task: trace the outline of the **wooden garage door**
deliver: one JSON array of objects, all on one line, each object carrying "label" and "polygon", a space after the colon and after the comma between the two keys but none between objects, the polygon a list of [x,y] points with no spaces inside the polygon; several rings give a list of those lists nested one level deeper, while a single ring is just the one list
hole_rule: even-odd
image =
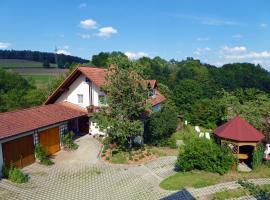
[{"label": "wooden garage door", "polygon": [[47,151],[49,155],[51,155],[59,151],[60,149],[60,143],[59,128],[57,127],[53,128],[51,128],[44,131],[40,133],[39,138],[40,136],[40,143]]},{"label": "wooden garage door", "polygon": [[3,155],[4,163],[8,167],[11,163],[17,167],[20,168],[24,167],[31,164],[35,162],[34,149],[33,137],[34,136],[31,135],[20,138],[2,144]]}]

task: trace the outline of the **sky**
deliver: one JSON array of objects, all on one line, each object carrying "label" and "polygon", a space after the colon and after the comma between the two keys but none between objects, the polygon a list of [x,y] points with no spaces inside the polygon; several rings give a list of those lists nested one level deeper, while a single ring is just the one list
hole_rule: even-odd
[{"label": "sky", "polygon": [[199,58],[202,62],[220,66],[226,63],[239,62],[248,62],[259,64],[270,71],[270,0],[264,0],[87,0],[83,1],[73,0],[0,0],[0,49],[33,50],[52,52],[56,49],[58,53],[68,54],[88,59],[100,52],[122,51],[131,59],[137,59],[143,56],[153,57],[158,56],[168,60],[173,59],[180,60],[190,57]]}]

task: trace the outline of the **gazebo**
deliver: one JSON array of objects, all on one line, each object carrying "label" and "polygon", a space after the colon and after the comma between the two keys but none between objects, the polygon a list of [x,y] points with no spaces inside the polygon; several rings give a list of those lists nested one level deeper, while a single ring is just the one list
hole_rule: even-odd
[{"label": "gazebo", "polygon": [[221,145],[225,145],[229,147],[232,151],[233,154],[238,157],[239,160],[246,160],[251,158],[252,154],[258,143],[259,142],[264,138],[264,135],[259,131],[242,118],[240,116],[236,116],[236,117],[227,122],[216,129],[214,131],[215,134],[219,140]]}]

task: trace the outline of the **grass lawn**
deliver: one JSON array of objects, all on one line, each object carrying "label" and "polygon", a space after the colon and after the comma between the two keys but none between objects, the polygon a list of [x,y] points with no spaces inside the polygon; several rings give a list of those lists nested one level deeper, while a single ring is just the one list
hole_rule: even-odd
[{"label": "grass lawn", "polygon": [[36,74],[38,75],[23,75],[23,77],[29,81],[32,81],[37,87],[38,88],[46,88],[47,84],[55,80],[56,77],[51,75],[42,75]]},{"label": "grass lawn", "polygon": [[[239,189],[227,190],[223,191],[215,193],[215,194],[207,196],[207,199],[216,200],[224,200],[234,198],[238,198],[244,196],[250,195],[249,191],[247,189],[241,188],[237,188]],[[264,185],[258,186],[263,189],[264,189],[269,192],[270,192],[270,184],[266,184],[268,185]]]},{"label": "grass lawn", "polygon": [[[5,68],[43,68],[43,63],[41,62],[31,61],[19,59],[0,59],[0,67]],[[50,67],[57,67],[57,65],[55,64],[50,64]]]},{"label": "grass lawn", "polygon": [[224,200],[233,198],[237,198],[248,195],[249,193],[245,189],[241,188],[232,190],[227,190],[220,192],[218,192],[213,195],[211,195],[211,196],[207,198],[209,199],[218,200]]},{"label": "grass lawn", "polygon": [[186,187],[191,187],[198,188],[216,184],[219,183],[231,181],[237,181],[238,179],[247,178],[261,178],[270,177],[270,168],[266,166],[262,166],[251,172],[244,173],[240,173],[235,171],[231,171],[225,175],[221,175],[214,173],[200,171],[188,172],[179,172],[174,175],[169,177],[161,182],[160,185],[163,189],[172,190],[180,190]]}]

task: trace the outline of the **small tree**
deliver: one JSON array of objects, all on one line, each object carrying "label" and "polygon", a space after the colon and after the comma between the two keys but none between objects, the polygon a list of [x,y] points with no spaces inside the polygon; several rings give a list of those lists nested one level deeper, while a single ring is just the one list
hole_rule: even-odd
[{"label": "small tree", "polygon": [[177,113],[175,107],[169,104],[165,104],[161,111],[156,112],[152,114],[151,115],[146,124],[146,128],[144,136],[146,142],[148,142],[154,144],[160,144],[162,143],[170,137],[172,133],[174,133],[177,127],[178,118],[177,117]]},{"label": "small tree", "polygon": [[116,66],[111,65],[108,69],[106,77],[106,85],[101,89],[107,94],[108,108],[102,108],[100,112],[95,114],[94,119],[98,124],[100,129],[106,129],[109,134],[109,137],[119,145],[122,146],[126,146],[128,143],[130,148],[132,145],[132,139],[137,136],[142,134],[143,130],[143,124],[141,120],[143,113],[145,113],[148,107],[147,100],[148,96],[148,92],[147,88],[143,83],[142,79],[136,72],[129,68],[127,69],[121,69]]}]

